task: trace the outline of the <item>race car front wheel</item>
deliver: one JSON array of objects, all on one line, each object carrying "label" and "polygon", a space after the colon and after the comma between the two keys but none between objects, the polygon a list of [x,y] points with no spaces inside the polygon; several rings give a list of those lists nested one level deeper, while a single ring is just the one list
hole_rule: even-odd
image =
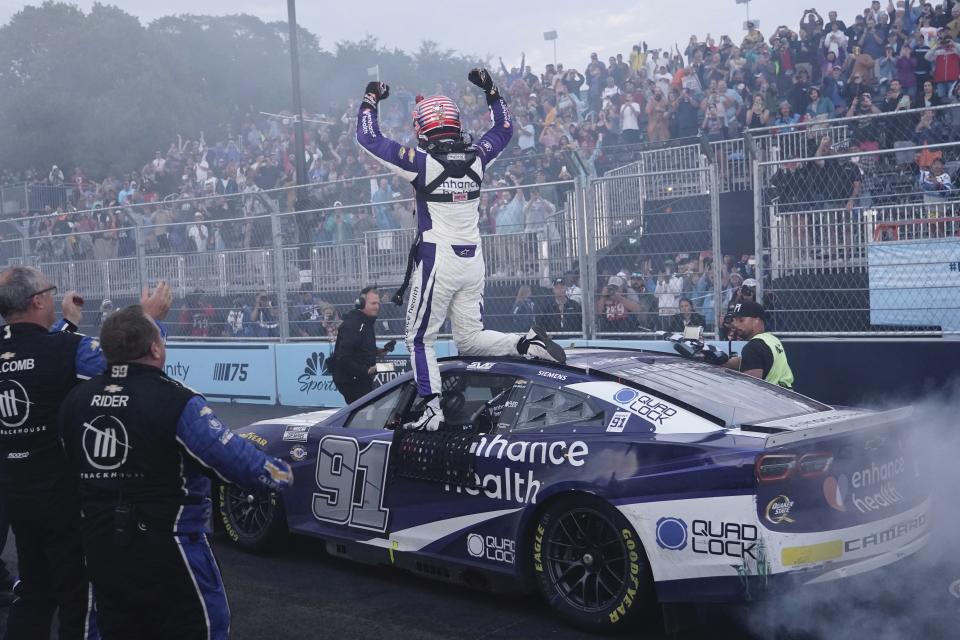
[{"label": "race car front wheel", "polygon": [[226,533],[235,544],[248,551],[259,552],[270,550],[287,534],[287,524],[281,498],[276,492],[253,494],[233,485],[221,484],[219,494],[219,502],[221,518]]},{"label": "race car front wheel", "polygon": [[631,525],[619,511],[600,499],[585,496],[560,499],[541,512],[534,525],[530,549],[534,575],[540,592],[551,607],[563,618],[574,625],[592,632],[616,632],[629,629],[646,616],[653,618],[654,602],[650,567],[639,539]]}]

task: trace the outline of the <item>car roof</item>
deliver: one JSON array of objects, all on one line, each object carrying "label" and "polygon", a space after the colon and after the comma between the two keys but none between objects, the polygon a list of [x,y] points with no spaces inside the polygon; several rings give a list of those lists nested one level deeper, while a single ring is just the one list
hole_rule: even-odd
[{"label": "car roof", "polygon": [[831,407],[794,392],[730,370],[698,360],[684,358],[670,352],[621,348],[591,348],[568,348],[566,365],[549,362],[516,358],[453,357],[442,359],[447,362],[509,361],[538,367],[569,371],[614,380],[626,385],[638,388],[685,407],[726,426],[757,423],[775,419],[827,410]]}]

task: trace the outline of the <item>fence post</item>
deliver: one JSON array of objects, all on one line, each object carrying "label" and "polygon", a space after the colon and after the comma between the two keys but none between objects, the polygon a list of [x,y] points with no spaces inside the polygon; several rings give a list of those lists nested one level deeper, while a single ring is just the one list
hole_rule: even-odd
[{"label": "fence post", "polygon": [[593,339],[596,334],[595,292],[596,288],[596,255],[593,231],[596,216],[593,186],[588,177],[581,177],[576,180],[575,186],[577,209],[576,224],[577,224],[579,267],[581,285],[582,303],[583,331],[585,339]]},{"label": "fence post", "polygon": [[716,163],[709,163],[708,175],[711,215],[711,230],[712,250],[714,258],[713,263],[713,274],[714,284],[713,289],[714,303],[713,308],[714,318],[710,319],[715,323],[716,338],[719,339],[720,335],[719,331],[721,315],[725,313],[725,309],[720,309],[723,302],[722,291],[723,293],[722,272],[723,257],[721,251],[720,230],[721,226],[720,207],[719,174]]},{"label": "fence post", "polygon": [[276,289],[280,314],[279,325],[281,342],[287,342],[289,337],[289,328],[288,321],[289,313],[287,295],[286,268],[283,257],[282,231],[278,212],[273,209],[270,213],[273,256],[273,266],[274,282]]},{"label": "fence post", "polygon": [[138,280],[139,285],[137,290],[142,291],[143,287],[149,284],[147,281],[146,264],[146,251],[144,234],[142,221],[138,216],[135,220],[136,226],[134,230],[135,236],[136,256],[137,260]]},{"label": "fence post", "polygon": [[761,182],[761,168],[758,160],[754,159],[752,163],[752,173],[754,208],[754,253],[757,262],[755,266],[757,285],[756,300],[763,301],[764,283],[764,248],[763,239],[764,235],[763,224],[763,186]]}]

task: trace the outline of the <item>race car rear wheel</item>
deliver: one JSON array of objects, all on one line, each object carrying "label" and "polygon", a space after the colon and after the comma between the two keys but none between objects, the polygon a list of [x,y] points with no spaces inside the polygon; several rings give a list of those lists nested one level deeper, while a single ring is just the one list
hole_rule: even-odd
[{"label": "race car rear wheel", "polygon": [[648,562],[639,539],[631,525],[619,511],[600,499],[584,496],[560,499],[541,512],[534,525],[531,552],[533,571],[539,591],[551,607],[563,618],[576,626],[594,632],[612,633],[631,628],[646,615],[654,617],[652,580]]},{"label": "race car rear wheel", "polygon": [[226,533],[235,544],[248,551],[259,552],[271,549],[287,534],[287,525],[282,500],[276,492],[265,494],[253,494],[233,485],[221,484],[219,494],[219,501],[221,517]]}]

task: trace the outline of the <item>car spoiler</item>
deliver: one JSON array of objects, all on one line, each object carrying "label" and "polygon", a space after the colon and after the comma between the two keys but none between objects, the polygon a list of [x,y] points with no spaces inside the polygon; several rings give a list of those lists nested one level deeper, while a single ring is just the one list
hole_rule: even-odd
[{"label": "car spoiler", "polygon": [[914,412],[911,406],[885,411],[851,410],[837,410],[816,414],[811,414],[759,424],[757,431],[776,430],[767,437],[764,445],[766,449],[794,444],[831,435],[844,435],[863,430],[882,428],[896,424],[908,424]]}]

